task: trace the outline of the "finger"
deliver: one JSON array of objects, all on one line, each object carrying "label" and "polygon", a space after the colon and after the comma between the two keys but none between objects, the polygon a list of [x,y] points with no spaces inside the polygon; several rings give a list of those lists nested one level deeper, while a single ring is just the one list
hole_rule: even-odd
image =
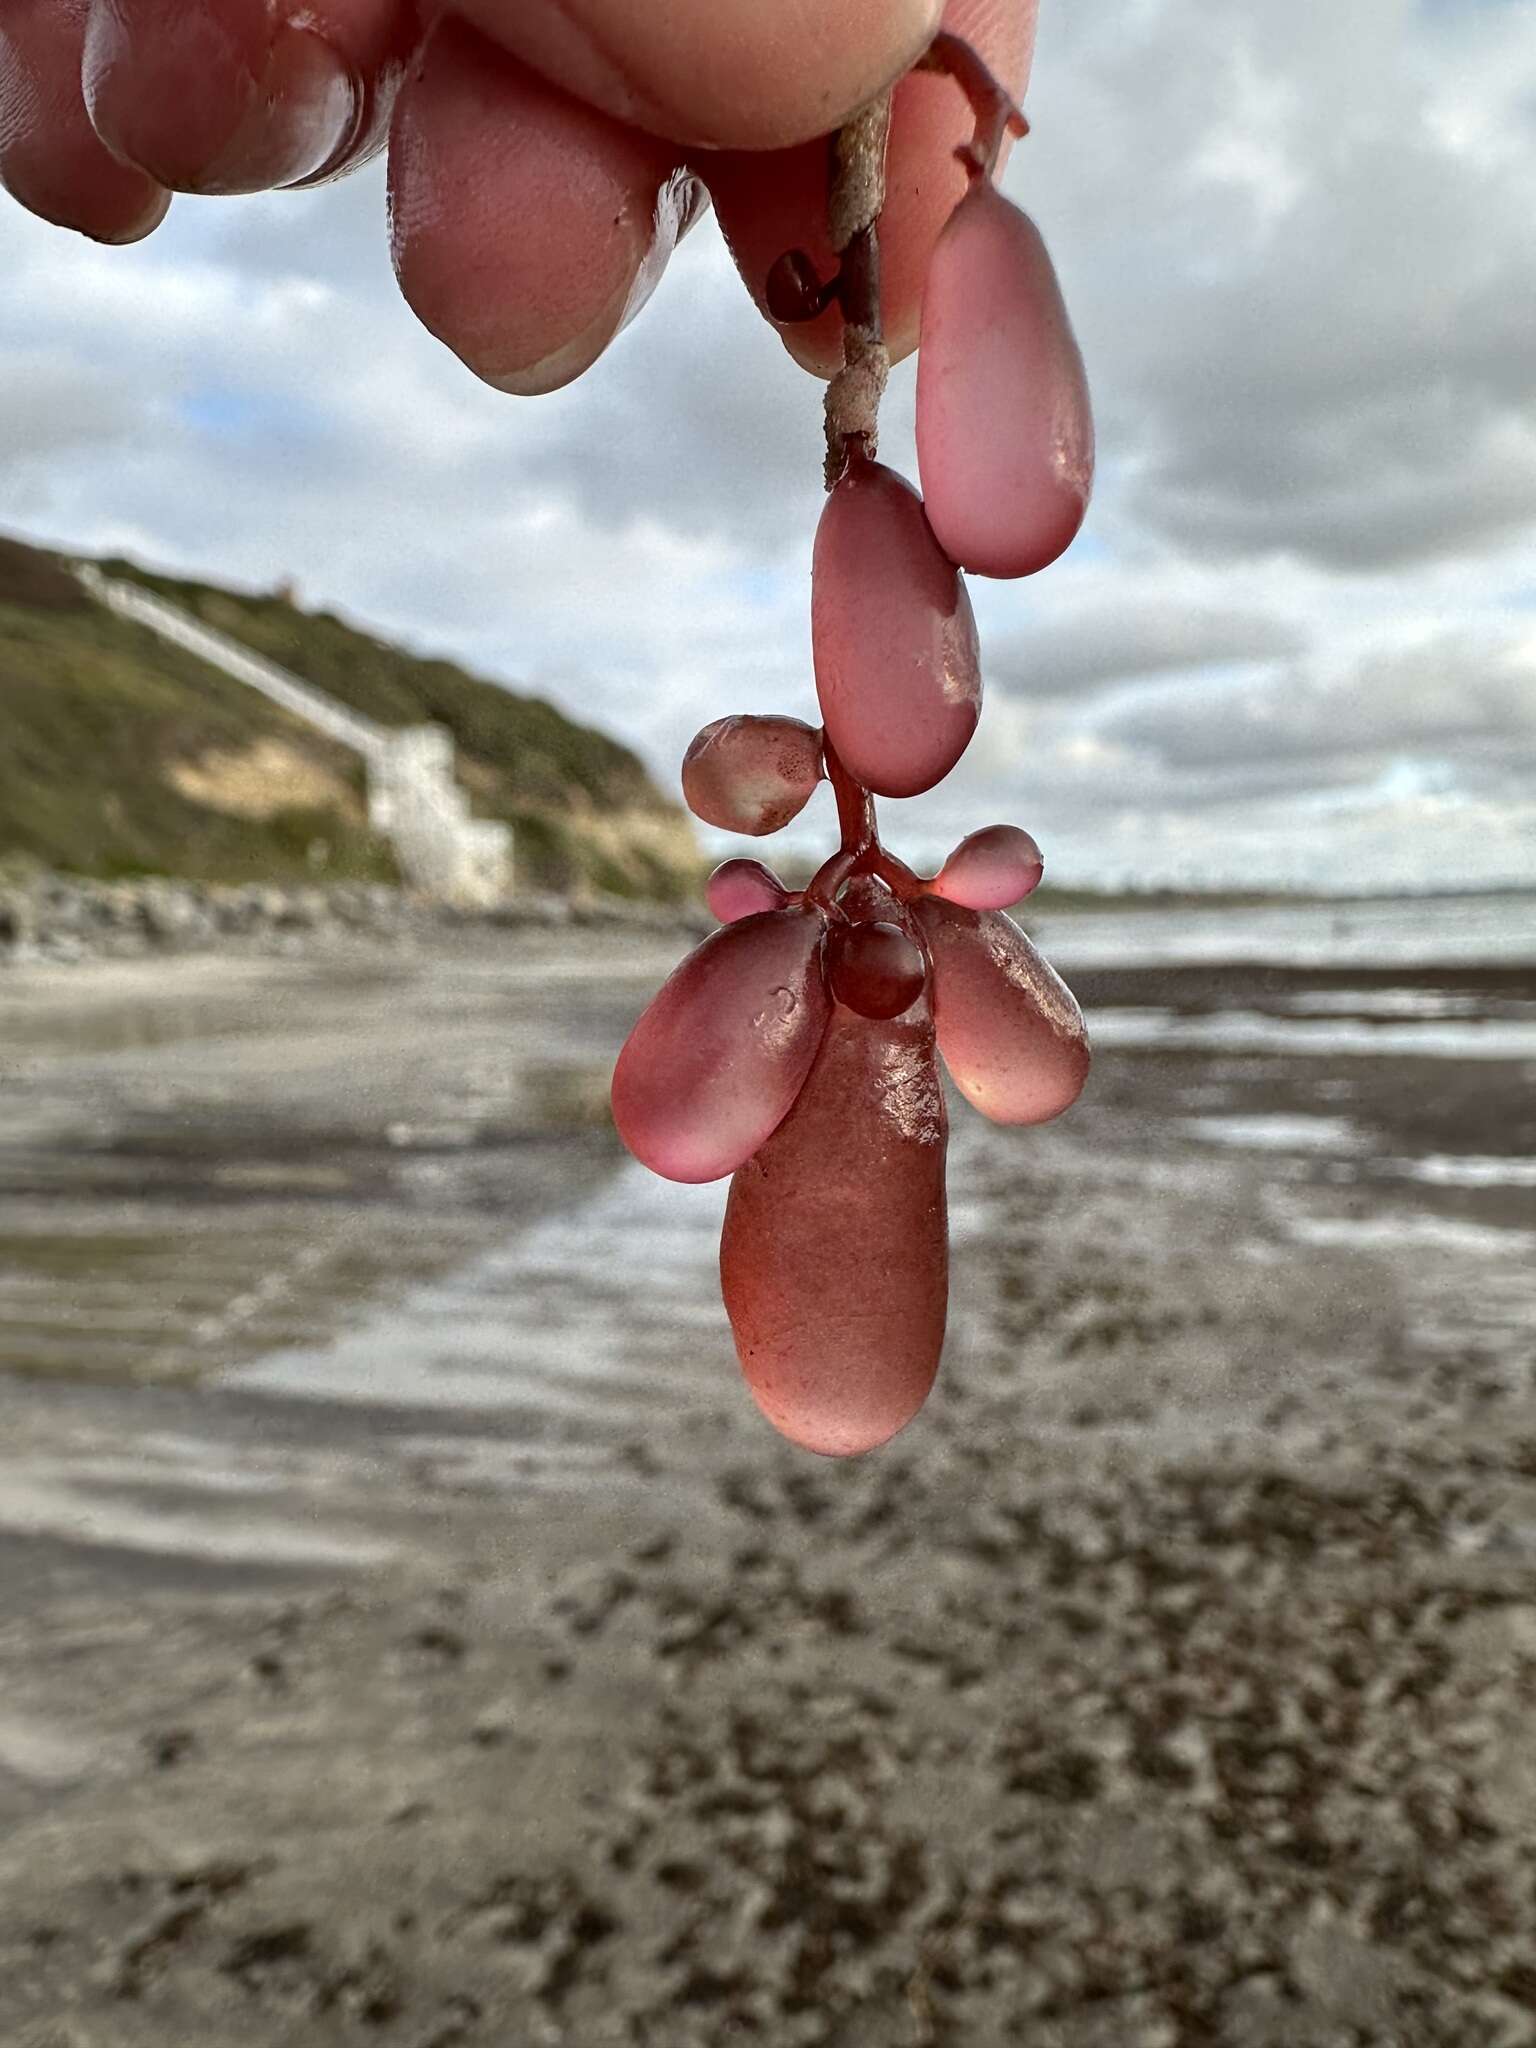
[{"label": "finger", "polygon": [[530,394],[552,390],[581,374],[644,302],[702,199],[701,187],[679,166],[676,148],[618,124],[559,90],[462,24],[448,19],[437,30],[399,96],[390,138],[390,200],[394,262],[403,292],[422,322],[486,381],[508,392]]},{"label": "finger", "polygon": [[170,195],[150,177],[113,159],[92,129],[81,93],[81,51],[85,27],[83,0],[9,0],[0,17],[0,182],[25,206],[43,218],[108,243],[129,243],[146,236],[165,217]]},{"label": "finger", "polygon": [[362,105],[354,133],[333,160],[305,183],[344,174],[382,149],[387,140],[394,103],[409,62],[423,38],[418,0],[317,0],[304,11],[313,16],[320,32],[349,64],[361,87]]},{"label": "finger", "polygon": [[915,58],[938,25],[939,0],[666,0],[666,5],[637,5],[634,0],[453,0],[457,10],[543,75],[626,123],[700,147],[777,148],[826,132],[897,77]]},{"label": "finger", "polygon": [[[973,123],[967,100],[952,79],[932,73],[913,73],[895,91],[887,159],[886,201],[879,228],[882,318],[893,361],[915,347],[923,284],[935,240],[968,182],[953,152],[971,137]],[[725,237],[745,283],[766,318],[765,280],[772,262],[788,248],[804,248],[825,277],[837,268],[827,233],[828,149],[822,140],[792,150],[769,153],[728,152],[692,159],[710,189]],[[1036,0],[949,0],[942,24],[974,44],[1004,86],[1019,99],[1027,79],[1034,40]],[[842,364],[842,317],[834,306],[812,322],[778,327],[785,346],[803,367],[827,377]]]},{"label": "finger", "polygon": [[274,9],[266,0],[91,0],[82,79],[92,122],[111,151],[177,189],[207,193],[255,191],[312,180],[356,161],[386,122],[391,61],[397,70],[411,17],[402,0],[322,0],[318,6],[287,0]]}]

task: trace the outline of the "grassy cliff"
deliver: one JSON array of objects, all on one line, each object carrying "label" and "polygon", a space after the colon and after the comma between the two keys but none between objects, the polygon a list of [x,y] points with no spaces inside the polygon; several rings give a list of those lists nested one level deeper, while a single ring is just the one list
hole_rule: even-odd
[{"label": "grassy cliff", "polygon": [[[225,881],[304,876],[393,878],[391,852],[367,829],[361,764],[248,688],[100,607],[84,593],[63,557],[0,538],[0,852],[95,876],[155,873]],[[437,721],[454,734],[462,779],[477,814],[513,824],[520,886],[676,898],[693,890],[702,868],[684,813],[662,797],[635,756],[606,735],[573,722],[546,701],[513,693],[444,661],[414,657],[332,616],[305,612],[280,595],[252,595],[150,574],[125,561],[108,561],[107,573],[136,580],[358,711],[391,726]]]}]

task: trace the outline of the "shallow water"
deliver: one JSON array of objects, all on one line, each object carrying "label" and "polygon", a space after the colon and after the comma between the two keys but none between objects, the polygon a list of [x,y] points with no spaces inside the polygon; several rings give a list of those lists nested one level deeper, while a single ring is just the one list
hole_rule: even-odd
[{"label": "shallow water", "polygon": [[285,1347],[231,1373],[230,1384],[242,1390],[315,1400],[358,1402],[434,1410],[537,1409],[553,1423],[589,1415],[598,1403],[636,1419],[677,1397],[704,1364],[719,1368],[729,1360],[715,1284],[725,1185],[682,1186],[658,1180],[628,1161],[598,1194],[530,1224],[511,1240],[355,1319],[343,1334],[326,1344]]},{"label": "shallow water", "polygon": [[1112,913],[1049,913],[1029,921],[1045,951],[1064,968],[1213,964],[1275,964],[1295,969],[1363,965],[1398,968],[1413,965],[1471,966],[1530,961],[1536,954],[1536,893],[1493,896],[1388,899],[1202,909],[1178,906]]},{"label": "shallow water", "polygon": [[1091,1021],[1095,1049],[1207,1048],[1317,1057],[1336,1055],[1520,1062],[1536,1061],[1536,1016],[1529,1021],[1475,1015],[1462,1021],[1379,1022],[1374,1017],[1286,1018],[1243,1010],[1222,1010],[1194,1016],[1163,1008],[1130,1007],[1100,1011]]},{"label": "shallow water", "polygon": [[1266,1151],[1323,1152],[1355,1152],[1367,1143],[1364,1134],[1349,1119],[1321,1115],[1276,1112],[1259,1115],[1204,1116],[1185,1119],[1183,1129],[1203,1142]]}]

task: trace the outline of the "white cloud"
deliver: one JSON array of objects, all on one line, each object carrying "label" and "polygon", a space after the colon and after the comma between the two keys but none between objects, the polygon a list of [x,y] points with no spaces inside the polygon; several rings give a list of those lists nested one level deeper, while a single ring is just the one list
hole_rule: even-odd
[{"label": "white cloud", "polygon": [[[1126,503],[1134,524],[1187,550],[1240,557],[1285,550],[1325,567],[1388,568],[1433,555],[1475,554],[1489,537],[1536,525],[1536,448],[1528,418],[1536,392],[1536,277],[1527,224],[1536,209],[1536,147],[1528,104],[1488,88],[1490,28],[1467,8],[1432,25],[1412,0],[1358,0],[1347,10],[1277,9],[1259,0],[1202,10],[1191,0],[1166,0],[1130,23],[1076,8],[1045,9],[1036,89],[1048,109],[1039,156],[1016,155],[1009,182],[1036,203],[1057,249],[1102,394],[1109,440],[1136,464]],[[1506,63],[1536,65],[1536,15],[1508,9],[1501,27]],[[1467,147],[1474,77],[1482,82],[1482,130],[1500,135],[1497,147]],[[1059,124],[1073,130],[1077,154],[1053,147]]]},{"label": "white cloud", "polygon": [[6,356],[0,388],[0,446],[7,462],[18,467],[64,456],[70,451],[120,442],[143,424],[148,408],[126,379],[99,374],[96,364],[64,352],[17,349]]}]

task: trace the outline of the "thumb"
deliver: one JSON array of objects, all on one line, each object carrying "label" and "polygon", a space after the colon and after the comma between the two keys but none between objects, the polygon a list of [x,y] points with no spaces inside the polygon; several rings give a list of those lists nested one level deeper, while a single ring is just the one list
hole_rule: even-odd
[{"label": "thumb", "polygon": [[722,0],[658,0],[637,7],[634,0],[455,0],[456,8],[493,39],[566,90],[633,126],[699,147],[772,148],[825,134],[900,75],[918,55],[938,25],[942,0]]}]

